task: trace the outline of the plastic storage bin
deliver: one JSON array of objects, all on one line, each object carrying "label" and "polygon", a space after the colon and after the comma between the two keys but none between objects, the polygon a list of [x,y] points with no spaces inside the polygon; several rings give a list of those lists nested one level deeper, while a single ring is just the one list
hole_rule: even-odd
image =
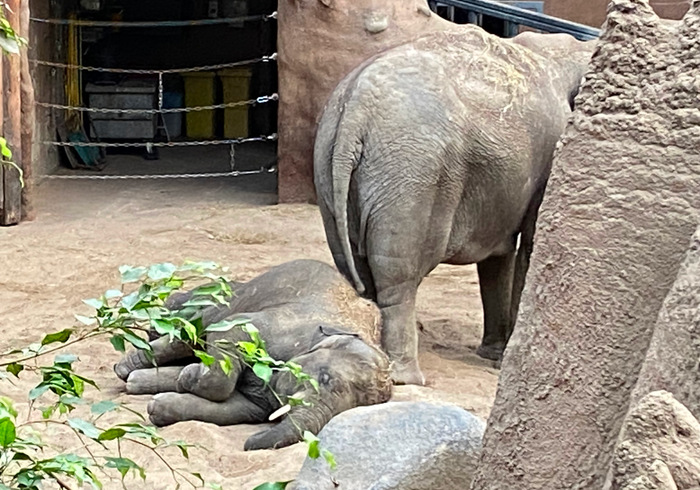
[{"label": "plastic storage bin", "polygon": [[[215,97],[215,72],[193,72],[183,74],[183,78],[185,87],[185,106],[189,108],[214,105]],[[186,134],[189,138],[198,139],[212,139],[215,134],[215,111],[211,110],[205,110],[201,111],[186,112]]]},{"label": "plastic storage bin", "polygon": [[[178,138],[182,135],[183,116],[182,118],[183,112],[176,112],[172,113],[165,113],[163,116],[164,123],[167,128],[168,134],[170,138]],[[163,97],[163,109],[174,109],[183,107],[183,94],[176,92],[164,92]]]},{"label": "plastic storage bin", "polygon": [[[222,83],[224,103],[229,103],[245,101],[250,99],[250,90],[251,68],[232,68],[219,71],[218,74]],[[248,123],[249,105],[243,105],[224,109],[224,137],[228,139],[243,138],[248,137],[249,133]]]}]

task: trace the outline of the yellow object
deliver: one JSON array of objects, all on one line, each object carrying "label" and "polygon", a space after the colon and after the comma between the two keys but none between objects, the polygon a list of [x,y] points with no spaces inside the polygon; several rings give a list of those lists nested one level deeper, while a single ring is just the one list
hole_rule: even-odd
[{"label": "yellow object", "polygon": [[[251,68],[230,68],[218,72],[223,88],[223,99],[224,103],[233,103],[246,101],[250,99],[250,90]],[[224,137],[227,139],[244,138],[249,136],[248,120],[249,104],[224,109]]]},{"label": "yellow object", "polygon": [[[185,106],[189,108],[214,105],[215,91],[215,72],[193,72],[183,74],[185,89]],[[214,138],[215,134],[214,130],[215,110],[202,110],[198,111],[187,112],[186,117],[186,135],[191,138],[198,139],[209,139]]]},{"label": "yellow object", "polygon": [[[69,68],[66,72],[65,84],[66,98],[67,105],[73,107],[81,107],[80,72],[77,68]],[[79,29],[73,24],[68,24],[68,41],[67,60],[69,65],[77,66],[80,65],[80,50]],[[69,121],[68,125],[71,130],[76,130],[82,125],[82,112],[78,112],[71,110],[66,115],[66,120]],[[71,13],[69,17],[72,21],[76,19],[75,13]]]}]

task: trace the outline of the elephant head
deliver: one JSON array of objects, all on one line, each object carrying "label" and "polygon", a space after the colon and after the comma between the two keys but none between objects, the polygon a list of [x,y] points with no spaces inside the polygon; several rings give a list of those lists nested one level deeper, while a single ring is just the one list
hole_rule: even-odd
[{"label": "elephant head", "polygon": [[573,111],[574,100],[579,90],[581,82],[587,71],[589,62],[597,44],[597,40],[585,41],[580,41],[568,34],[545,34],[527,31],[516,36],[510,40],[515,44],[525,47],[547,59],[554,66],[553,82],[561,83],[564,91],[568,93],[569,102]]},{"label": "elephant head", "polygon": [[[301,393],[308,405],[300,405],[293,407],[285,418],[275,426],[251,436],[245,443],[245,450],[285,447],[301,440],[304,431],[308,430],[315,434],[327,424],[332,417],[346,410],[356,407],[387,402],[391,396],[392,387],[389,358],[379,349],[364,342],[357,335],[333,328],[319,327],[314,338],[315,343],[309,352],[294,358],[293,361],[303,366],[303,371],[318,380],[318,391],[308,385]],[[284,373],[272,379],[272,387],[277,393],[292,394],[299,392],[298,382],[291,375]]]}]

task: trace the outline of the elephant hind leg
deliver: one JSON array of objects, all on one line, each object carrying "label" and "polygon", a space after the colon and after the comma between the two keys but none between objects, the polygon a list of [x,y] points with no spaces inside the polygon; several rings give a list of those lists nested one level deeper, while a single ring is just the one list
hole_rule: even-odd
[{"label": "elephant hind leg", "polygon": [[420,369],[418,361],[418,336],[415,312],[415,303],[417,291],[417,281],[413,278],[405,279],[410,276],[411,265],[409,261],[377,255],[371,255],[370,260],[373,273],[377,279],[377,289],[376,300],[382,314],[382,346],[392,362],[392,379],[395,384],[408,384],[425,385],[425,378]]},{"label": "elephant hind leg", "polygon": [[126,381],[126,390],[128,394],[138,395],[145,394],[153,394],[176,391],[177,389],[177,380],[184,366],[168,366],[157,368],[141,369],[131,372]]},{"label": "elephant hind leg", "polygon": [[530,262],[530,257],[533,251],[537,217],[545,190],[543,187],[541,190],[536,193],[531,202],[525,217],[521,226],[520,241],[515,264],[510,313],[510,322],[506,340],[508,341],[513,331],[517,318],[520,303]]},{"label": "elephant hind leg", "polygon": [[503,354],[507,343],[511,326],[511,306],[513,282],[513,274],[515,258],[515,251],[505,255],[490,257],[477,264],[484,318],[484,330],[482,342],[476,353],[481,357],[493,360],[499,360]]},{"label": "elephant hind leg", "polygon": [[239,392],[235,392],[226,400],[222,402],[214,402],[189,393],[178,393],[170,392],[155,395],[148,405],[148,412],[151,422],[157,426],[166,426],[182,421],[194,420],[211,423],[222,426],[249,423],[259,423],[265,421],[269,414],[267,411],[249,400]]},{"label": "elephant hind leg", "polygon": [[182,341],[176,340],[171,341],[166,335],[150,342],[151,350],[151,357],[147,356],[145,352],[141,350],[134,350],[130,351],[114,366],[114,370],[118,377],[124,381],[126,381],[130,373],[136,370],[150,368],[163,365],[186,358],[192,355],[192,348]]}]

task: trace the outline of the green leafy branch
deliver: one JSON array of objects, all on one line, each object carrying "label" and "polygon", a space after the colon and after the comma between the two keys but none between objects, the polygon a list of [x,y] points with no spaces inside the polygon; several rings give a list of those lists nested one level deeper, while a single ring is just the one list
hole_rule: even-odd
[{"label": "green leafy branch", "polygon": [[[204,327],[201,316],[207,307],[226,307],[234,293],[216,264],[211,262],[187,262],[179,267],[169,263],[156,264],[149,267],[120,266],[122,289],[108,290],[98,298],[83,301],[96,311],[90,316],[74,315],[81,325],[48,334],[38,343],[23,349],[14,350],[0,356],[0,366],[17,378],[23,370],[34,371],[43,379],[29,394],[31,404],[48,392],[54,395],[54,403],[41,409],[43,421],[48,423],[52,417],[70,414],[79,405],[86,403],[82,397],[86,385],[97,387],[91,380],[75,373],[71,365],[78,359],[71,355],[57,355],[52,366],[36,366],[28,362],[94,337],[108,335],[114,348],[123,353],[129,344],[152,358],[151,346],[144,335],[150,329],[170,338],[187,342],[204,365],[212,365],[218,360],[206,351],[213,348],[217,351],[221,368],[227,375],[231,372],[234,358],[242,361],[264,382],[282,406],[276,413],[281,416],[297,405],[310,405],[301,394],[289,395],[283,400],[269,385],[274,372],[285,372],[295,377],[299,386],[308,383],[318,392],[318,383],[296,363],[275,360],[270,356],[257,328],[247,320],[241,319],[226,321]],[[153,446],[149,446],[170,469],[174,478],[180,477],[194,486],[184,475],[173,468],[156,450],[164,444],[153,428],[139,424],[133,425],[125,424],[100,430],[95,424],[96,420],[76,422],[83,419],[69,419],[64,422],[79,436],[100,444],[112,440],[145,444],[133,438],[135,434],[147,434]],[[76,457],[69,460],[51,460],[25,459],[23,455],[19,461],[28,461],[14,477],[29,481],[44,476],[60,483],[58,473],[80,482],[95,482],[89,459]],[[145,470],[123,456],[118,457],[98,462],[93,456],[92,463],[95,468],[115,468],[124,478],[130,471],[143,477]],[[336,465],[333,454],[319,448],[319,438],[307,431],[303,432],[290,416],[308,447],[308,455],[313,458],[323,457],[333,469]],[[207,333],[227,331],[239,327],[250,339],[231,346],[218,341],[213,345],[206,340]],[[166,301],[186,284],[209,281],[194,288],[191,299],[174,311],[166,307]],[[97,403],[98,410],[129,409],[106,401]],[[275,487],[258,488],[284,488],[286,482],[277,482]],[[178,445],[186,456],[183,443],[172,443]],[[16,444],[26,444],[23,438]]]},{"label": "green leafy branch", "polygon": [[16,169],[19,174],[19,178],[21,186],[24,187],[24,176],[23,171],[16,163],[12,161],[12,152],[8,146],[5,138],[0,137],[0,164],[2,164]]},{"label": "green leafy branch", "polygon": [[[95,488],[102,488],[102,484],[95,471],[116,470],[123,481],[130,472],[145,480],[146,470],[132,460],[122,455],[121,445],[128,442],[146,448],[154,453],[170,471],[175,481],[183,480],[196,488],[196,480],[204,484],[201,475],[176,469],[161,455],[160,450],[172,446],[178,447],[185,458],[189,458],[188,450],[191,446],[181,441],[168,442],[158,435],[155,428],[138,423],[119,424],[108,428],[99,428],[97,422],[106,413],[124,409],[136,414],[143,420],[142,416],[122,404],[106,400],[90,404],[82,397],[86,385],[97,386],[93,381],[74,372],[71,365],[78,359],[71,355],[58,355],[52,365],[35,369],[42,375],[42,381],[28,394],[32,404],[49,392],[54,395],[55,402],[41,410],[42,418],[21,423],[17,422],[17,413],[10,398],[0,397],[0,490],[15,488],[31,490],[40,489],[45,481],[54,481],[61,489],[71,489],[70,482],[74,481],[80,485],[88,484]],[[89,457],[81,456],[71,453],[42,457],[45,447],[33,427],[49,424],[61,426],[73,433],[81,442]],[[118,456],[95,456],[88,443],[96,444],[107,450],[107,441],[116,441]],[[90,419],[74,417],[59,420],[55,418],[57,412],[61,415],[67,415],[80,405],[90,405]]]},{"label": "green leafy branch", "polygon": [[27,40],[19,35],[13,28],[7,19],[5,13],[5,9],[10,10],[10,9],[6,2],[0,2],[0,48],[5,52],[9,54],[18,54],[21,47],[27,44]]}]

